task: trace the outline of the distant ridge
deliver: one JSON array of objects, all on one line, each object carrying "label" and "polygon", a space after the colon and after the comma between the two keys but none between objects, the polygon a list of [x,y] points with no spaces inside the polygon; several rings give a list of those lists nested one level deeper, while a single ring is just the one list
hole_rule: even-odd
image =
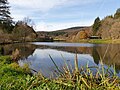
[{"label": "distant ridge", "polygon": [[53,31],[37,31],[37,33],[41,32],[44,33],[57,32],[69,32],[71,30],[77,31],[85,28],[89,28],[91,26],[75,26],[77,27],[72,27],[64,29],[57,30]]},{"label": "distant ridge", "polygon": [[[73,27],[59,30],[53,31],[48,32],[42,31],[37,32],[38,36],[41,37],[47,37],[45,36],[50,37],[51,37],[55,40],[59,40],[72,41],[76,39],[82,38],[81,37],[80,38],[81,34],[88,35],[86,36],[85,37],[86,39],[87,37],[91,31],[91,27],[89,26],[82,26],[80,27]],[[84,36],[82,36],[83,37],[84,39]]]}]

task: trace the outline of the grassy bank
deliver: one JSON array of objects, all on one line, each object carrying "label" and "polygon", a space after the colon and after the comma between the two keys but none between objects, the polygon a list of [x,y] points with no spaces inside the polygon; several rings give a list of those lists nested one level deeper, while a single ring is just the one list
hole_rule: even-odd
[{"label": "grassy bank", "polygon": [[[89,90],[120,90],[120,79],[117,77],[115,72],[113,72],[113,73],[108,70],[107,69],[107,73],[103,67],[99,70],[99,68],[96,68],[97,72],[98,73],[94,74],[93,73],[90,68],[86,65],[85,69],[84,67],[80,69],[79,70],[77,63],[77,58],[75,61],[75,71],[74,69],[71,73],[70,70],[70,69],[66,63],[65,67],[63,67],[64,72],[60,72],[58,67],[56,65],[56,67],[58,70],[59,75],[57,78],[53,79],[46,78],[39,73],[36,75],[32,75],[30,72],[30,70],[27,65],[23,66],[24,67],[19,67],[19,65],[15,62],[12,61],[9,56],[0,56],[0,90]],[[51,60],[55,63],[51,56]]]},{"label": "grassy bank", "polygon": [[74,42],[86,43],[90,43],[101,44],[108,44],[110,43],[114,44],[118,44],[116,43],[120,44],[120,39],[111,40],[109,39],[84,39],[75,41]]}]

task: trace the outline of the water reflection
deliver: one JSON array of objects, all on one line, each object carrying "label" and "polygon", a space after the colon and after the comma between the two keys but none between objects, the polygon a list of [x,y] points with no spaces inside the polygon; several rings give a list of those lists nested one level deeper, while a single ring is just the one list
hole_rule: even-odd
[{"label": "water reflection", "polygon": [[14,50],[17,49],[18,49],[20,53],[20,57],[23,58],[27,58],[30,54],[31,56],[36,48],[36,46],[34,45],[29,44],[25,43],[27,44],[23,43],[25,44],[21,43],[16,43],[18,44],[11,44],[5,45],[1,45],[0,48],[2,48],[2,52],[1,50],[2,55],[11,55]]},{"label": "water reflection", "polygon": [[93,47],[92,54],[94,61],[98,66],[100,60],[100,56],[97,50],[97,47]]},{"label": "water reflection", "polygon": [[1,46],[3,51],[5,51],[1,53],[4,55],[11,55],[12,51],[16,49],[17,48],[20,52],[21,58],[18,62],[21,66],[26,63],[29,64],[30,68],[37,71],[41,71],[45,76],[49,77],[49,75],[56,70],[54,65],[50,59],[49,54],[53,58],[55,62],[59,67],[60,68],[64,66],[64,62],[62,56],[61,57],[61,53],[69,65],[70,64],[73,68],[74,66],[74,62],[75,54],[76,50],[78,54],[78,59],[79,67],[84,66],[88,63],[89,63],[89,66],[99,66],[100,64],[100,60],[102,60],[106,67],[110,65],[112,66],[115,65],[118,73],[119,73],[120,69],[120,44],[88,44],[82,43],[84,44],[78,43],[45,43],[41,42],[43,43],[39,43],[17,44],[13,44],[2,46]]},{"label": "water reflection", "polygon": [[[36,49],[33,54],[34,55],[27,57],[29,58],[23,61],[20,60],[19,62],[22,66],[24,63],[28,63],[29,61],[30,67],[31,68],[37,71],[41,71],[44,75],[48,77],[50,74],[50,73],[55,71],[56,70],[55,66],[51,60],[50,59],[49,55],[51,55],[51,56],[55,62],[59,67],[60,68],[62,68],[64,65],[64,61],[61,55],[61,53],[66,60],[68,64],[69,63],[72,65],[70,66],[74,66],[74,60],[75,54],[67,52],[55,50],[53,49]],[[95,64],[93,59],[92,56],[91,56],[88,54],[78,54],[78,59],[79,67],[82,66],[86,65],[88,62],[90,66],[91,65],[95,66],[97,64]]]}]

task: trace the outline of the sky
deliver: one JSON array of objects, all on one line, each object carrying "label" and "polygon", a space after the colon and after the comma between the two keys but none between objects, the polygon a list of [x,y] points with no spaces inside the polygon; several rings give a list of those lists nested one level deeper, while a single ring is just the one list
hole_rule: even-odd
[{"label": "sky", "polygon": [[100,19],[106,18],[104,17],[108,15],[113,15],[120,6],[120,0],[8,0],[10,6],[11,6],[10,10],[11,12],[11,16],[12,16],[14,21],[23,20],[23,18],[28,17],[35,23],[35,30],[38,31],[53,31],[67,28],[79,26],[90,26],[93,24],[96,17],[100,17]]}]

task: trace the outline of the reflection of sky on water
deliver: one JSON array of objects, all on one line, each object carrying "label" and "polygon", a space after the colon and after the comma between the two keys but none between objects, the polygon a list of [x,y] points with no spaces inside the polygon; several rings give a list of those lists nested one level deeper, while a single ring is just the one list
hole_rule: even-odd
[{"label": "reflection of sky on water", "polygon": [[42,42],[38,43],[40,42],[36,42],[31,44],[37,45],[41,45],[54,46],[67,47],[89,47],[100,46],[104,44],[97,44],[83,43],[66,43],[62,42],[64,43],[60,42]]},{"label": "reflection of sky on water", "polygon": [[[50,49],[36,49],[33,54],[34,55],[30,55],[26,60],[20,60],[19,63],[21,65],[25,64],[23,63],[28,63],[30,68],[35,70],[38,71],[42,71],[42,72],[45,76],[49,76],[51,72],[54,72],[55,71],[55,67],[49,56],[50,54],[51,56],[55,62],[59,67],[60,69],[63,65],[64,67],[64,61],[62,57],[63,56],[67,63],[70,63],[73,67],[74,65],[75,54],[70,53],[56,50]],[[79,67],[84,66],[88,63],[89,63],[89,66],[96,66],[96,64],[95,64],[93,59],[92,56],[91,56],[88,54],[84,55],[86,54],[78,54],[78,61]]]},{"label": "reflection of sky on water", "polygon": [[110,66],[105,64],[104,65],[100,63],[99,62],[98,67],[101,71],[101,73],[103,73],[102,70],[103,66],[104,68],[104,73],[108,73],[108,71],[110,75],[116,74],[116,75],[120,77],[120,71],[117,72],[115,69],[115,66],[113,65]]},{"label": "reflection of sky on water", "polygon": [[[19,60],[19,64],[22,66],[23,64],[28,63],[30,68],[35,70],[37,71],[41,71],[44,75],[48,77],[50,76],[53,71],[54,73],[56,69],[55,66],[49,56],[50,54],[51,56],[60,69],[64,66],[65,66],[64,59],[65,59],[68,64],[70,64],[74,69],[75,50],[78,50],[78,61],[79,67],[83,66],[87,66],[86,65],[88,62],[89,66],[96,66],[100,67],[100,61],[99,61],[106,51],[106,48],[110,51],[105,54],[105,58],[103,59],[104,67],[107,68],[110,66],[111,71],[113,71],[113,66],[114,64],[117,65],[117,72],[119,75],[120,77],[120,73],[119,66],[120,66],[119,61],[119,47],[120,45],[114,44],[109,44],[111,45],[105,44],[98,44],[80,43],[71,43],[53,42],[34,42],[36,43],[31,43],[37,46],[33,54],[31,52],[31,55],[27,56],[27,59],[23,60]],[[115,59],[116,60],[112,60],[116,54],[117,53],[118,53]],[[95,69],[91,69],[94,71],[95,71]],[[62,55],[64,58],[63,60]]]}]

